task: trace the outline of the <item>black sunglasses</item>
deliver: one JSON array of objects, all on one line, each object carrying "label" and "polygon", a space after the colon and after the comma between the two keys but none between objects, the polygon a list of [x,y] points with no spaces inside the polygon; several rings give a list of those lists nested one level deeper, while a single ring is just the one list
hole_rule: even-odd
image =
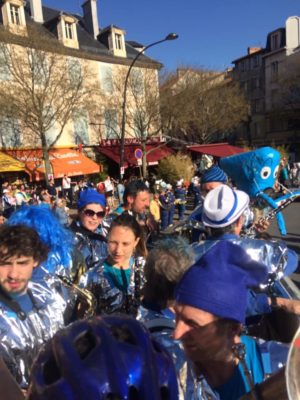
[{"label": "black sunglasses", "polygon": [[86,209],[82,211],[86,216],[90,217],[94,217],[95,215],[99,218],[103,218],[105,215],[105,211],[102,211],[96,212],[90,209]]}]

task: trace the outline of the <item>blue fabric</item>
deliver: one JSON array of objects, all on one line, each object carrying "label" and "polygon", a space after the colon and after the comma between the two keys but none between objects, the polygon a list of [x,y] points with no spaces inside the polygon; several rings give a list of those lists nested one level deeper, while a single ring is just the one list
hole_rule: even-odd
[{"label": "blue fabric", "polygon": [[103,265],[104,265],[104,273],[113,283],[118,289],[125,292],[127,289],[129,284],[131,271],[131,268],[126,269],[122,270],[113,266],[106,261]]},{"label": "blue fabric", "polygon": [[223,170],[216,165],[214,165],[204,173],[201,179],[201,184],[213,182],[216,182],[227,183],[227,177]]},{"label": "blue fabric", "polygon": [[[221,400],[237,400],[251,389],[249,387],[241,363],[239,363],[234,372],[233,376],[223,385],[214,389],[219,393]],[[246,363],[251,372],[252,377],[254,384],[263,382],[264,378],[264,368],[261,354],[259,348],[254,339],[246,336],[242,336],[241,339],[242,343],[246,346]]]},{"label": "blue fabric", "polygon": [[77,204],[79,210],[89,204],[95,203],[98,204],[103,207],[106,207],[106,200],[104,195],[99,193],[96,190],[88,188],[90,189],[85,189],[80,192],[78,201]]},{"label": "blue fabric", "polygon": [[20,306],[22,310],[23,311],[27,314],[28,313],[33,309],[33,304],[27,292],[26,294],[18,295],[11,295],[11,296]]},{"label": "blue fabric", "polygon": [[175,295],[177,302],[204,310],[222,318],[229,318],[244,323],[246,314],[248,288],[256,286],[264,281],[267,275],[267,269],[264,264],[254,261],[241,246],[232,243],[226,240],[221,240],[215,244],[191,267],[185,273],[176,288]]}]

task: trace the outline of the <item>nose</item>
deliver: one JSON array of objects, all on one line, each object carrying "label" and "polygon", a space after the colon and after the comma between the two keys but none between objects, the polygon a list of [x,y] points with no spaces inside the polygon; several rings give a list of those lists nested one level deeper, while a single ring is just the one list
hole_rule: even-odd
[{"label": "nose", "polygon": [[19,275],[18,269],[16,265],[12,265],[9,269],[8,274],[8,278],[13,279],[17,279]]},{"label": "nose", "polygon": [[182,321],[178,320],[180,321],[177,321],[176,326],[173,333],[173,339],[177,340],[181,340],[185,335],[187,333],[192,329],[186,324]]}]

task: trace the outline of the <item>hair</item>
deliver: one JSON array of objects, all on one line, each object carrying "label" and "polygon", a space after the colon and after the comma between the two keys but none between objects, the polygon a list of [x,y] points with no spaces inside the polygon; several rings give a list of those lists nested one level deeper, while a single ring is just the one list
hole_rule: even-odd
[{"label": "hair", "polygon": [[237,223],[237,221],[234,221],[233,223],[225,227],[217,228],[212,227],[208,227],[210,234],[210,236],[215,237],[226,234],[234,233],[234,230]]},{"label": "hair", "polygon": [[155,243],[155,247],[149,252],[144,269],[146,283],[143,290],[144,297],[146,302],[157,304],[161,308],[166,308],[168,302],[174,300],[174,293],[176,285],[184,273],[194,262],[194,255],[187,241],[181,237],[171,237],[162,240]]},{"label": "hair", "polygon": [[123,212],[122,214],[117,217],[113,220],[109,229],[108,236],[114,227],[115,227],[119,226],[127,228],[131,230],[136,238],[140,238],[136,248],[137,254],[144,257],[147,255],[147,251],[145,242],[143,229],[139,223],[137,221],[135,217],[126,212]]},{"label": "hair", "polygon": [[15,256],[32,256],[34,260],[40,263],[47,259],[49,249],[41,240],[37,232],[33,229],[21,224],[12,226],[5,224],[0,227],[0,259],[3,261]]},{"label": "hair", "polygon": [[128,197],[130,196],[134,198],[136,198],[138,193],[146,191],[149,192],[149,188],[147,186],[143,181],[139,180],[135,180],[128,183],[125,188],[123,196],[124,204],[126,207],[128,204]]},{"label": "hair", "polygon": [[37,205],[23,206],[18,210],[8,219],[7,224],[12,225],[22,224],[34,229],[38,232],[39,236],[44,243],[49,247],[49,256],[47,260],[44,265],[46,269],[50,272],[53,270],[53,260],[50,255],[55,254],[59,257],[60,263],[65,266],[69,265],[71,258],[71,253],[74,243],[74,237],[72,232],[62,226],[54,213],[47,204],[43,204]]}]

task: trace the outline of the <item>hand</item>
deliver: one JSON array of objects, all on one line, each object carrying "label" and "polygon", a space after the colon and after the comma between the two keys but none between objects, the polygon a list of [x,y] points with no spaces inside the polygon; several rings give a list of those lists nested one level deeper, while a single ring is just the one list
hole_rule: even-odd
[{"label": "hand", "polygon": [[264,232],[269,228],[270,224],[270,222],[265,220],[260,220],[262,221],[258,221],[254,223],[255,229],[256,231],[260,233]]}]

